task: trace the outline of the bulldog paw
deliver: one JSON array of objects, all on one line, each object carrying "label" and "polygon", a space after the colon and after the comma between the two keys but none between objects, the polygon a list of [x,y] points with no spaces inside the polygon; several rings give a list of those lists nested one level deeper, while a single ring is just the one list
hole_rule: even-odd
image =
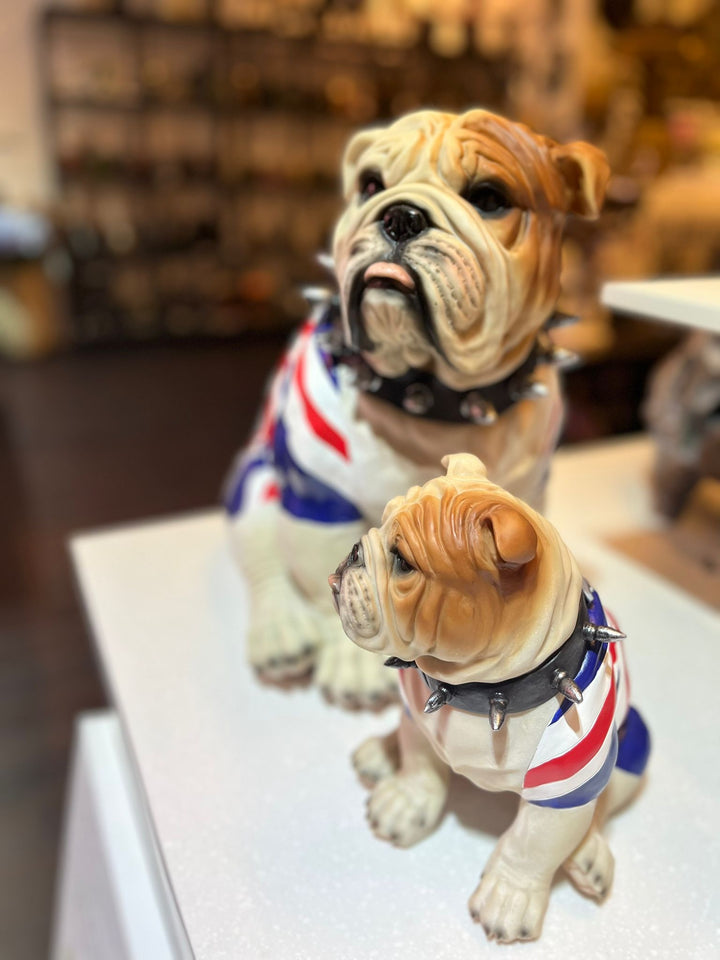
[{"label": "bulldog paw", "polygon": [[397,773],[379,782],[370,795],[367,806],[367,817],[371,827],[376,836],[399,847],[409,847],[423,839],[433,831],[441,815],[447,794],[446,782],[431,769],[407,773]]},{"label": "bulldog paw", "polygon": [[527,882],[523,883],[504,873],[498,865],[487,869],[468,903],[471,918],[481,924],[489,940],[507,943],[519,940],[532,940],[539,937],[548,903],[550,890],[549,884]]},{"label": "bulldog paw", "polygon": [[352,764],[362,783],[370,789],[381,781],[386,779],[398,770],[399,762],[399,751],[397,731],[383,737],[372,737],[363,742],[356,750],[352,757]]},{"label": "bulldog paw", "polygon": [[610,890],[614,874],[614,857],[603,835],[594,829],[587,837],[570,859],[565,862],[564,869],[578,891],[587,896],[600,901],[604,900]]},{"label": "bulldog paw", "polygon": [[262,681],[277,684],[292,683],[307,678],[314,665],[320,636],[317,615],[310,606],[297,592],[290,582],[282,582],[266,588],[260,594],[253,597],[253,609],[247,636],[248,659]]},{"label": "bulldog paw", "polygon": [[326,699],[330,702],[348,709],[366,709],[377,710],[399,700],[397,677],[394,670],[384,667],[384,657],[361,649],[348,640],[336,618],[326,618],[323,641],[318,654],[316,673],[316,681]]}]

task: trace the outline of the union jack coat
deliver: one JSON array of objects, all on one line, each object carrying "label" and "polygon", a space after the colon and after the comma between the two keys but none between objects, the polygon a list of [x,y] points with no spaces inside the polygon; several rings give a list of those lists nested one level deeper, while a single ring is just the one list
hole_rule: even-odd
[{"label": "union jack coat", "polygon": [[241,452],[232,468],[224,493],[225,506],[231,517],[268,501],[279,500],[285,510],[295,517],[329,525],[363,519],[370,525],[378,524],[386,502],[412,485],[425,482],[435,475],[430,467],[424,470],[400,455],[373,433],[369,425],[354,415],[358,392],[351,370],[335,358],[326,345],[330,325],[321,314],[308,320],[298,333],[272,378],[266,400],[250,443]]}]

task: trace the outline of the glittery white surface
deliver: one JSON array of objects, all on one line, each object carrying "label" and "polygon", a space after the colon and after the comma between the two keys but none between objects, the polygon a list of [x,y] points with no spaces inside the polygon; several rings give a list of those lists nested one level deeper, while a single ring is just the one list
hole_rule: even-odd
[{"label": "glittery white surface", "polygon": [[668,584],[611,552],[595,535],[651,524],[643,474],[650,459],[646,443],[632,442],[557,456],[549,512],[626,630],[635,701],[648,721],[654,740],[649,782],[643,796],[609,826],[617,869],[613,893],[601,908],[583,898],[563,879],[555,885],[541,941],[508,947],[489,944],[466,913],[466,903],[497,836],[511,820],[516,801],[508,795],[484,795],[460,779],[454,784],[448,812],[438,831],[415,849],[398,851],[374,839],[364,821],[365,793],[350,768],[349,754],[365,736],[393,728],[396,711],[377,716],[349,714],[326,706],[313,688],[288,693],[259,685],[244,661],[245,594],[226,549],[222,517],[216,512],[77,537],[72,545],[79,578],[111,696],[122,718],[179,911],[197,960],[271,957],[275,960],[400,960],[473,958],[499,950],[533,958],[567,952],[596,959],[712,958],[720,941],[720,764],[717,733],[720,723],[716,673],[720,668],[720,618]]}]

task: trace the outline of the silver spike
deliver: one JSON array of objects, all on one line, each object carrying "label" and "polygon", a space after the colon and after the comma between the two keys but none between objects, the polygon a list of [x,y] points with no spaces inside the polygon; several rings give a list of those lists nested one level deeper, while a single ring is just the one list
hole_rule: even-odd
[{"label": "silver spike", "polygon": [[590,642],[616,642],[626,638],[626,634],[612,627],[605,625],[597,625],[589,622],[583,623],[583,633],[586,639]]},{"label": "silver spike", "polygon": [[336,354],[341,354],[344,344],[342,332],[338,327],[332,326],[327,330],[317,335],[320,348],[329,353]]},{"label": "silver spike", "polygon": [[319,286],[303,286],[300,291],[303,297],[309,304],[313,305],[319,303],[326,303],[330,301],[333,295],[331,289]]},{"label": "silver spike", "polygon": [[537,399],[545,397],[549,395],[549,389],[544,383],[534,380],[528,380],[516,389],[512,389],[512,396],[514,400],[519,401],[527,399]]},{"label": "silver spike", "polygon": [[565,313],[561,311],[555,311],[548,319],[545,324],[544,329],[549,330],[574,324],[579,321],[580,318],[576,315]]},{"label": "silver spike", "polygon": [[497,420],[498,416],[497,412],[492,403],[485,399],[479,391],[470,391],[463,399],[460,405],[460,413],[463,418],[473,423],[484,425],[491,425]]},{"label": "silver spike", "polygon": [[334,259],[331,254],[325,251],[321,251],[316,254],[316,260],[320,266],[334,275]]},{"label": "silver spike", "polygon": [[359,389],[365,392],[376,393],[382,385],[382,379],[376,374],[366,365],[359,365],[354,370],[354,379],[355,383]]},{"label": "silver spike", "polygon": [[548,362],[551,363],[561,369],[568,369],[573,368],[579,365],[581,361],[579,355],[574,352],[561,347],[554,347],[550,352],[547,358]]},{"label": "silver spike", "polygon": [[406,668],[412,668],[416,667],[415,661],[407,661],[397,657],[391,656],[385,660],[384,664],[385,666],[397,669]]},{"label": "silver spike", "polygon": [[503,725],[505,720],[508,704],[508,700],[502,693],[495,693],[490,700],[489,723],[493,732],[499,731]]},{"label": "silver spike", "polygon": [[553,683],[562,695],[576,704],[583,702],[583,695],[581,690],[572,678],[567,675],[565,671],[557,669],[553,678]]},{"label": "silver spike", "polygon": [[436,690],[430,695],[425,704],[424,709],[424,713],[430,714],[436,711],[446,704],[452,698],[452,693],[447,686],[440,684]]}]

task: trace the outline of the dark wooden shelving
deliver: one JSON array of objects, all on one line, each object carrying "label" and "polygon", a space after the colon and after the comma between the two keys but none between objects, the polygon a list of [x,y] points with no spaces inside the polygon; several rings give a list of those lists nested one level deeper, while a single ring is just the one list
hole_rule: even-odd
[{"label": "dark wooden shelving", "polygon": [[[197,325],[210,335],[236,333],[265,324],[275,328],[289,327],[301,317],[293,286],[327,280],[315,261],[316,249],[327,246],[339,205],[339,165],[342,146],[354,129],[421,102],[457,109],[478,101],[502,109],[508,66],[469,55],[449,62],[422,45],[411,49],[381,49],[356,43],[333,43],[318,35],[284,38],[267,31],[247,31],[223,25],[209,3],[204,19],[177,21],[136,14],[117,2],[108,11],[52,7],[43,12],[40,26],[47,116],[59,190],[58,216],[74,266],[71,284],[71,339],[77,343],[121,339],[124,326],[129,340],[179,336],[178,325],[169,324],[161,290],[137,317],[114,296],[117,276],[133,262],[152,271],[164,257],[187,255],[189,284],[184,303],[196,313]],[[215,258],[221,290],[214,296],[190,290],[195,241],[202,240],[207,256]],[[186,213],[189,194],[207,190],[209,200],[192,221]],[[73,232],[90,230],[100,239],[84,260],[79,251],[90,248],[73,242]],[[109,240],[113,229],[132,239],[130,250]],[[100,291],[87,278],[101,274],[107,279]],[[340,76],[345,94],[333,93],[333,79]],[[228,301],[224,293],[229,284],[242,293]],[[104,55],[94,62],[91,34]],[[208,237],[208,206],[216,226]],[[71,76],[57,76],[70,63]],[[87,292],[94,305],[87,317]],[[257,203],[267,206],[265,218]]]}]

